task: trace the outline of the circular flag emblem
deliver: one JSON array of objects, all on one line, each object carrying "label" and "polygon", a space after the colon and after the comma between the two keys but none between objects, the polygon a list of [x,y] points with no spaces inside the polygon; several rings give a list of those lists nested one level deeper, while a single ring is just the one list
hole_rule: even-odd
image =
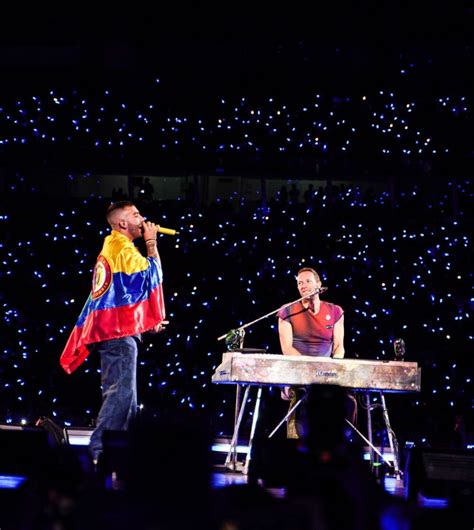
[{"label": "circular flag emblem", "polygon": [[93,271],[92,288],[92,298],[96,299],[103,295],[107,291],[110,286],[112,277],[111,269],[109,264],[103,255],[99,255]]}]

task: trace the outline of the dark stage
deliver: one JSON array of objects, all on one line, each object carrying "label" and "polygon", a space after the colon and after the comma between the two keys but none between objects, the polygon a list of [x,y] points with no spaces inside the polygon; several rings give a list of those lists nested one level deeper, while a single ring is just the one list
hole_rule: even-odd
[{"label": "dark stage", "polygon": [[[376,6],[287,6],[283,10],[227,5],[228,12],[185,3],[152,12],[134,6],[99,14],[84,7],[72,14],[43,9],[3,9],[0,40],[0,398],[0,530],[139,529],[203,528],[213,530],[423,530],[437,526],[472,530],[473,432],[472,263],[474,143],[473,112],[474,9],[467,4],[402,6],[381,2]],[[94,264],[108,230],[106,211],[111,202],[132,199],[145,219],[173,230],[173,235],[158,233],[156,243],[162,260],[164,309],[169,323],[163,333],[143,333],[137,364],[138,420],[129,433],[109,432],[102,461],[94,468],[86,447],[101,404],[101,358],[92,352],[75,372],[68,374],[58,362],[90,292]],[[307,267],[316,269],[322,283],[321,301],[339,306],[344,316],[344,359],[337,365],[283,365],[277,310],[297,298],[296,273]],[[286,384],[326,387],[336,380],[339,387],[355,390],[357,417],[333,431],[334,407],[321,410],[319,434],[298,444],[286,439],[284,423],[270,436],[289,409],[280,392]],[[236,336],[248,356],[241,366],[220,366]],[[236,381],[251,383],[237,435]],[[51,432],[35,423],[45,417],[58,427]],[[134,244],[144,256],[148,244],[138,236]],[[334,435],[339,443],[322,447]]]}]

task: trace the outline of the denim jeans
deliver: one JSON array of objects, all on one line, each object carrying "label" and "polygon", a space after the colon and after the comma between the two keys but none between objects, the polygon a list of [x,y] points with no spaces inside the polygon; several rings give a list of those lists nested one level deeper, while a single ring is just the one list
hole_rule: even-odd
[{"label": "denim jeans", "polygon": [[137,408],[137,383],[136,379],[138,346],[139,337],[130,336],[122,338],[103,341],[95,344],[94,350],[100,353],[101,363],[101,374],[102,404],[96,422],[96,426],[91,436],[89,444],[89,450],[93,458],[97,459],[103,448],[102,443],[102,435],[105,430],[127,430],[130,423],[136,416]]}]

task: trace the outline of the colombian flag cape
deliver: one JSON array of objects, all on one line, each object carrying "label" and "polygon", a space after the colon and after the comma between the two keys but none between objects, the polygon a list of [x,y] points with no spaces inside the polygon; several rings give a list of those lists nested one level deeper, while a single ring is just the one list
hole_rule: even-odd
[{"label": "colombian flag cape", "polygon": [[153,257],[144,257],[126,236],[114,230],[105,238],[103,248],[95,263],[91,292],[70,335],[60,358],[60,365],[70,375],[86,358],[90,352],[90,345],[96,342],[138,334],[150,330],[165,319],[165,311],[162,284],[162,269],[159,260]]}]

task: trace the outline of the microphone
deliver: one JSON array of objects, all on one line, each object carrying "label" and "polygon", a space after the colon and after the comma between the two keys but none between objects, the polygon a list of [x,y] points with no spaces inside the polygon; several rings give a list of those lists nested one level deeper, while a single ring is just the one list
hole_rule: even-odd
[{"label": "microphone", "polygon": [[321,286],[321,287],[317,289],[308,295],[306,296],[310,297],[319,294],[323,293],[328,290],[328,287]]},{"label": "microphone", "polygon": [[160,226],[157,231],[159,233],[165,234],[168,235],[178,235],[179,233],[178,231],[173,229],[167,228]]},{"label": "microphone", "polygon": [[395,360],[398,361],[404,361],[405,349],[405,343],[403,339],[401,338],[396,338],[393,342],[395,356]]}]

